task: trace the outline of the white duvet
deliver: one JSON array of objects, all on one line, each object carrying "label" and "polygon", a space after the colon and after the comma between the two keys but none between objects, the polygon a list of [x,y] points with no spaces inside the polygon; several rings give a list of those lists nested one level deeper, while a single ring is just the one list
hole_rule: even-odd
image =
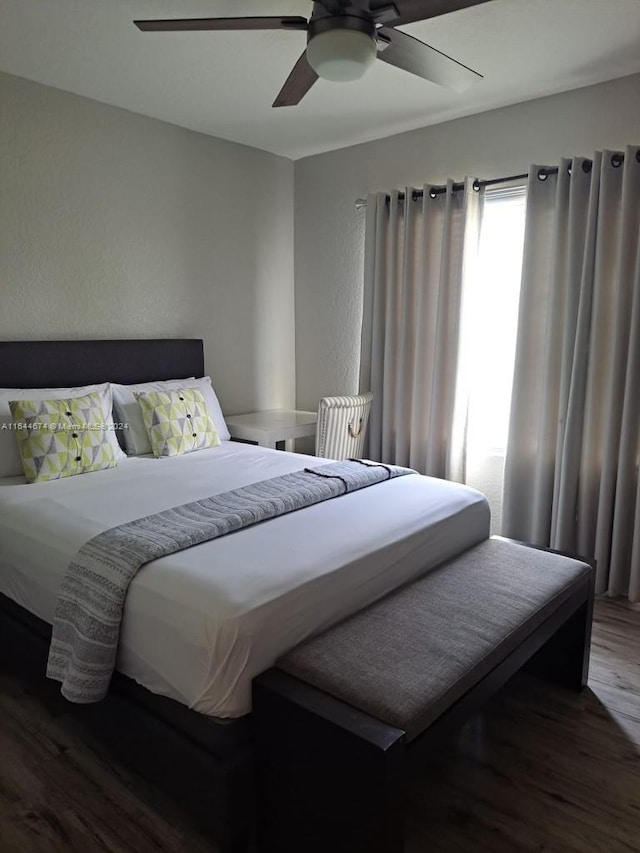
[{"label": "white duvet", "polygon": [[[218,717],[237,717],[251,708],[251,680],[291,647],[489,535],[489,511],[485,498],[472,488],[411,474],[361,490],[246,529],[147,564],[129,586],[116,668],[153,692],[169,696],[202,713]],[[67,566],[82,544],[105,529],[164,509],[319,463],[316,458],[224,441],[219,447],[174,458],[130,458],[113,469],[40,484],[25,485],[17,478],[0,479],[0,591],[47,622],[52,622],[57,591]]]}]

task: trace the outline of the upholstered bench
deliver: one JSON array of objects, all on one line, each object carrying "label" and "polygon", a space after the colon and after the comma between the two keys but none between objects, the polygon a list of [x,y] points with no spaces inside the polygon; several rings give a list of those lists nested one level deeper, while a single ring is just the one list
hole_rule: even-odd
[{"label": "upholstered bench", "polygon": [[526,663],[529,670],[578,690],[586,684],[593,600],[593,567],[582,561],[493,537],[294,649],[254,682],[254,719],[257,745],[261,849],[283,853],[291,851],[347,853],[398,853],[403,850],[402,783],[409,761],[419,760],[444,733],[464,720]]}]

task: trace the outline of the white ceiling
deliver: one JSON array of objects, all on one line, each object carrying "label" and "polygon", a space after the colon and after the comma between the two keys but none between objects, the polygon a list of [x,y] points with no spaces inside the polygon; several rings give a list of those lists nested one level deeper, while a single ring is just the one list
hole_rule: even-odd
[{"label": "white ceiling", "polygon": [[140,33],[131,22],[135,18],[284,14],[309,16],[312,7],[308,0],[0,0],[0,70],[209,134],[296,158],[525,100],[640,72],[640,0],[498,0],[402,28],[484,74],[485,78],[464,94],[456,94],[379,61],[359,82],[344,84],[319,81],[298,107],[272,109],[270,105],[306,43],[304,32]]}]

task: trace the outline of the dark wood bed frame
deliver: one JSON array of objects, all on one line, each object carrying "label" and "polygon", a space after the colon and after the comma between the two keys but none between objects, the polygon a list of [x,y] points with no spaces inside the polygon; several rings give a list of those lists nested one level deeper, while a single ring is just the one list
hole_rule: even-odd
[{"label": "dark wood bed frame", "polygon": [[[72,705],[62,698],[57,684],[44,677],[51,627],[0,594],[0,647],[3,651],[2,665],[32,679],[48,703],[75,714],[130,766],[170,794],[220,845],[224,853],[247,851],[255,837],[255,814],[266,811],[254,804],[254,738],[260,737],[258,755],[268,753],[270,761],[278,760],[278,743],[262,723],[254,733],[251,716],[225,722],[204,716],[170,699],[154,694],[117,672],[114,676],[108,698],[94,705]],[[0,342],[0,387],[56,387],[81,385],[110,380],[126,384],[152,380],[205,375],[202,340],[124,340],[98,341]],[[586,681],[593,594],[592,587],[588,597],[573,601],[537,629],[517,650],[450,708],[423,734],[412,753],[423,755],[434,741],[472,715],[525,663],[537,673],[579,689]],[[350,762],[356,753],[363,760],[356,777],[367,785],[367,762],[395,761],[397,735],[389,727],[291,679],[271,669],[256,685],[256,700],[270,703],[274,714],[287,716],[299,708],[335,716],[341,726],[354,729],[359,743],[371,743],[370,750],[345,751],[343,761]],[[288,809],[287,803],[274,800],[285,793],[273,791],[267,808]],[[333,778],[318,779],[319,786],[335,783],[340,777],[333,764]],[[326,753],[336,759],[336,741],[329,738]],[[327,728],[320,722],[317,735],[321,742],[327,735]],[[383,792],[398,804],[399,790]],[[303,820],[305,816],[292,814],[292,820]]]},{"label": "dark wood bed frame", "polygon": [[[34,678],[48,704],[73,712],[128,764],[167,792],[191,814],[200,826],[219,842],[224,853],[246,850],[254,831],[253,778],[250,718],[218,722],[168,698],[156,695],[116,672],[107,699],[94,705],[73,705],[62,698],[57,684],[44,677],[51,631],[50,626],[0,594],[0,648],[11,653],[2,664]],[[70,387],[109,381],[130,384],[160,379],[204,376],[203,341],[195,339],[39,341],[0,342],[0,388]]]}]

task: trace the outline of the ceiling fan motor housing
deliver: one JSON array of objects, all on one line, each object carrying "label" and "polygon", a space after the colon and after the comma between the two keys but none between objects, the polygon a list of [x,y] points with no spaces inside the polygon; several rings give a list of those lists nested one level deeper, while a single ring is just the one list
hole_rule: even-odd
[{"label": "ceiling fan motor housing", "polygon": [[318,76],[328,80],[340,82],[359,79],[375,60],[377,55],[376,26],[373,21],[353,15],[324,16],[310,20],[308,30],[307,60]]}]

